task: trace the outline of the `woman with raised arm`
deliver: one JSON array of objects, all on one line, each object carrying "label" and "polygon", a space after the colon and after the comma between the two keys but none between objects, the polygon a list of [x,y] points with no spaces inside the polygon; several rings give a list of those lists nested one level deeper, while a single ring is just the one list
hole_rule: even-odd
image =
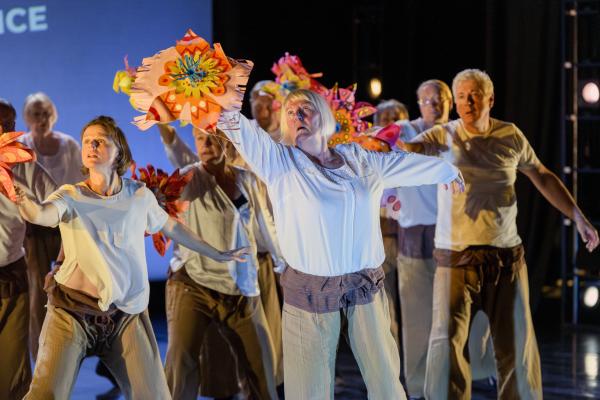
[{"label": "woman with raised arm", "polygon": [[287,97],[282,108],[281,126],[285,144],[274,142],[266,132],[237,112],[224,112],[220,125],[250,167],[266,183],[272,204],[280,247],[288,265],[281,279],[284,292],[283,328],[285,399],[333,398],[335,357],[342,320],[347,324],[348,340],[367,386],[370,398],[405,399],[406,395],[400,383],[400,364],[397,347],[391,334],[387,300],[383,288],[383,271],[381,267],[384,257],[379,220],[380,201],[384,188],[438,183],[451,184],[453,191],[463,190],[462,178],[456,168],[439,159],[408,153],[380,153],[365,151],[355,144],[339,146],[332,150],[327,147],[328,137],[335,132],[335,121],[328,105],[320,95],[308,90],[296,90]]},{"label": "woman with raised arm", "polygon": [[18,192],[19,211],[25,220],[44,226],[59,226],[63,242],[65,258],[61,266],[47,281],[48,308],[39,342],[40,346],[31,387],[25,399],[37,399],[69,398],[82,358],[91,355],[99,356],[114,375],[126,398],[147,399],[170,399],[157,345],[146,309],[148,304],[149,288],[144,247],[144,232],[154,233],[160,230],[167,236],[191,249],[220,261],[242,260],[245,249],[222,252],[205,243],[202,239],[174,220],[159,206],[156,199],[143,183],[122,177],[131,161],[131,154],[123,132],[110,117],[100,116],[88,123],[82,130],[82,161],[87,179],[74,185],[63,185],[42,204],[25,196],[23,190]]}]

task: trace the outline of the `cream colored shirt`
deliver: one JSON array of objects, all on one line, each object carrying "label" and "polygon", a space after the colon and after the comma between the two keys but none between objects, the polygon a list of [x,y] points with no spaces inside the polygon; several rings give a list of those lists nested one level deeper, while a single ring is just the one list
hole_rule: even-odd
[{"label": "cream colored shirt", "polygon": [[[25,253],[23,247],[26,229],[26,223],[22,218],[16,205],[9,198],[0,193],[0,267],[10,264],[24,257]],[[57,186],[46,170],[37,162],[15,164],[12,170],[15,182],[21,185],[21,186],[27,194],[41,202],[51,193],[56,190]]]},{"label": "cream colored shirt", "polygon": [[465,130],[460,119],[433,128],[424,132],[415,138],[414,142],[423,142],[426,154],[437,154],[460,169],[465,180],[465,192],[454,196],[443,190],[438,190],[438,212],[434,245],[438,248],[460,251],[471,245],[488,245],[503,248],[513,247],[521,243],[516,224],[517,202],[514,185],[518,171],[537,167],[541,163],[524,135],[514,124],[493,119],[490,120],[490,129],[482,134],[471,134]]},{"label": "cream colored shirt", "polygon": [[158,205],[155,195],[141,182],[122,177],[123,186],[120,192],[111,196],[101,196],[92,191],[82,182],[75,185],[63,185],[45,201],[57,207],[60,219],[59,226],[63,243],[65,258],[60,270],[55,276],[57,282],[65,284],[68,280],[77,267],[99,292],[98,307],[105,312],[111,304],[130,315],[140,313],[147,308],[149,297],[149,286],[145,250],[144,235],[146,231],[151,234],[160,230],[168,220],[168,214]]},{"label": "cream colored shirt", "polygon": [[250,246],[251,251],[245,262],[232,261],[225,263],[221,263],[181,246],[176,246],[173,257],[170,263],[171,269],[175,271],[185,266],[187,274],[199,284],[222,293],[233,295],[256,296],[260,294],[257,273],[259,266],[257,256],[257,249],[259,244],[270,252],[276,266],[281,270],[285,265],[276,237],[274,223],[258,180],[251,172],[236,167],[237,187],[248,202],[238,209],[223,190],[218,185],[214,177],[205,170],[195,154],[185,144],[179,137],[175,136],[173,142],[165,147],[168,158],[175,167],[181,167],[191,162],[195,162],[181,169],[182,174],[192,170],[193,177],[184,190],[181,199],[190,201],[189,208],[183,217],[185,225],[200,236],[208,243],[219,249],[225,249]]},{"label": "cream colored shirt", "polygon": [[85,179],[81,171],[82,166],[81,153],[81,148],[77,141],[72,137],[66,134],[57,131],[53,131],[60,141],[58,152],[52,156],[43,155],[37,150],[32,135],[28,133],[22,136],[19,140],[30,148],[35,151],[37,159],[51,175],[55,182],[60,186],[64,184],[74,184]]},{"label": "cream colored shirt", "polygon": [[227,112],[218,126],[226,133],[250,167],[266,184],[273,208],[277,232],[284,257],[289,265],[295,269],[308,274],[320,276],[334,276],[346,274],[369,268],[378,268],[383,262],[385,257],[379,220],[380,202],[384,188],[450,182],[458,176],[458,169],[438,158],[403,152],[382,153],[366,151],[356,144],[336,146],[335,150],[344,160],[343,166],[336,169],[323,168],[314,163],[299,148],[274,142],[265,131],[239,113]]}]

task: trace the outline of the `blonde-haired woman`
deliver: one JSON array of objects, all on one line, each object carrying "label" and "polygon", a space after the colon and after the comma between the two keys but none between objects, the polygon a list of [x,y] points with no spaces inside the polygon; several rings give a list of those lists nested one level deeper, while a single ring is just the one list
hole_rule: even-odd
[{"label": "blonde-haired woman", "polygon": [[149,297],[149,287],[144,247],[144,232],[154,233],[160,230],[166,235],[194,250],[220,261],[241,259],[245,249],[221,252],[208,245],[196,235],[170,217],[158,204],[153,194],[143,183],[122,177],[131,161],[131,154],[123,132],[110,117],[101,116],[89,122],[82,130],[82,162],[88,175],[87,179],[74,185],[63,185],[42,204],[28,198],[19,190],[19,212],[29,222],[47,226],[59,226],[63,240],[65,258],[63,264],[48,282],[49,303],[40,338],[40,347],[31,387],[25,398],[36,399],[69,398],[82,358],[95,354],[103,360],[116,379],[126,398],[153,399],[170,399],[157,345],[146,309]]},{"label": "blonde-haired woman", "polygon": [[282,109],[281,126],[285,144],[275,143],[266,132],[237,112],[225,113],[219,126],[226,133],[250,167],[266,183],[272,204],[281,250],[289,266],[281,277],[284,294],[283,326],[285,399],[333,398],[335,358],[342,321],[347,325],[348,339],[366,383],[370,398],[399,399],[407,398],[400,382],[400,364],[397,347],[391,334],[387,300],[383,288],[384,273],[381,267],[384,257],[379,220],[380,201],[384,188],[402,186],[452,182],[453,190],[462,190],[462,180],[457,169],[438,159],[407,153],[376,153],[363,150],[357,145],[344,145],[330,150],[326,141],[335,130],[335,120],[325,100],[318,93],[299,89],[287,96]]}]

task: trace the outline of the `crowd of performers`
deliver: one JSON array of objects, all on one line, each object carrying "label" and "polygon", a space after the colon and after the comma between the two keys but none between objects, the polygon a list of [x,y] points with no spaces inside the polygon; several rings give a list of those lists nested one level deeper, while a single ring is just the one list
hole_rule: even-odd
[{"label": "crowd of performers", "polygon": [[[457,74],[451,86],[434,79],[423,82],[416,91],[421,116],[410,121],[405,107],[396,100],[384,101],[376,108],[371,129],[348,125],[327,96],[355,96],[351,88],[320,92],[310,88],[288,89],[284,97],[272,90],[276,82],[260,81],[249,94],[253,120],[235,110],[222,110],[216,129],[193,129],[196,152],[183,142],[172,125],[157,124],[166,155],[181,179],[180,199],[188,205],[178,218],[168,213],[145,183],[125,176],[133,159],[125,134],[110,116],[97,116],[83,127],[78,141],[53,129],[59,115],[52,101],[43,92],[29,95],[22,114],[29,131],[18,139],[37,156],[35,161],[13,165],[14,198],[0,193],[0,399],[68,399],[84,357],[99,356],[99,369],[127,399],[194,399],[199,395],[225,399],[240,393],[250,399],[276,399],[282,383],[286,399],[330,399],[334,397],[335,359],[341,334],[348,340],[371,399],[470,399],[472,379],[495,377],[499,399],[542,399],[541,364],[530,310],[524,250],[516,228],[517,205],[514,184],[520,170],[550,203],[574,223],[590,251],[598,245],[598,235],[559,179],[540,162],[525,136],[515,124],[490,118],[495,93],[489,75],[471,68]],[[156,234],[177,244],[168,266],[166,293],[168,345],[164,367],[148,315],[149,287],[143,235]],[[14,131],[17,114],[9,101],[0,100],[0,133]],[[156,115],[169,115],[168,104],[156,105]],[[459,119],[449,120],[454,105]]]}]

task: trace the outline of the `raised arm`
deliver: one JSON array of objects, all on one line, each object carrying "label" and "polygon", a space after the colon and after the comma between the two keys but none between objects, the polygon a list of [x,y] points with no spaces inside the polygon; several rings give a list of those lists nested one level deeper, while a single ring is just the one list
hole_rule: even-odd
[{"label": "raised arm", "polygon": [[584,215],[567,189],[558,177],[541,163],[532,168],[520,169],[532,182],[538,190],[553,206],[564,214],[568,218],[574,221],[584,243],[586,243],[586,248],[590,251],[594,250],[599,244],[599,237],[597,231]]},{"label": "raised arm", "polygon": [[261,129],[255,121],[250,121],[239,112],[224,112],[217,127],[222,130],[231,141],[246,162],[255,174],[268,184],[277,177],[287,172],[289,169],[288,149],[283,145],[272,140],[268,133]]},{"label": "raised arm", "polygon": [[33,224],[49,227],[53,227],[59,224],[60,220],[59,212],[57,207],[51,203],[40,204],[37,200],[26,195],[25,191],[18,184],[15,188],[17,196],[17,205],[22,218]]},{"label": "raised arm", "polygon": [[[416,186],[432,184],[448,184],[453,183],[453,191],[456,189],[464,189],[463,184],[462,177],[458,169],[449,163],[439,158],[421,155],[416,153],[398,152],[382,153],[366,151],[365,152],[371,166],[375,168],[382,178],[386,188],[390,188],[408,186]],[[455,188],[455,184],[459,186]]]},{"label": "raised arm", "polygon": [[176,168],[181,168],[199,161],[199,158],[195,152],[186,145],[177,134],[175,128],[167,124],[157,124],[167,157],[171,163]]},{"label": "raised arm", "polygon": [[179,244],[184,246],[190,249],[220,262],[225,262],[234,260],[242,262],[245,261],[244,255],[248,254],[249,250],[248,248],[241,248],[225,251],[220,251],[210,245],[184,225],[169,217],[167,221],[164,225],[161,230],[165,235]]}]

